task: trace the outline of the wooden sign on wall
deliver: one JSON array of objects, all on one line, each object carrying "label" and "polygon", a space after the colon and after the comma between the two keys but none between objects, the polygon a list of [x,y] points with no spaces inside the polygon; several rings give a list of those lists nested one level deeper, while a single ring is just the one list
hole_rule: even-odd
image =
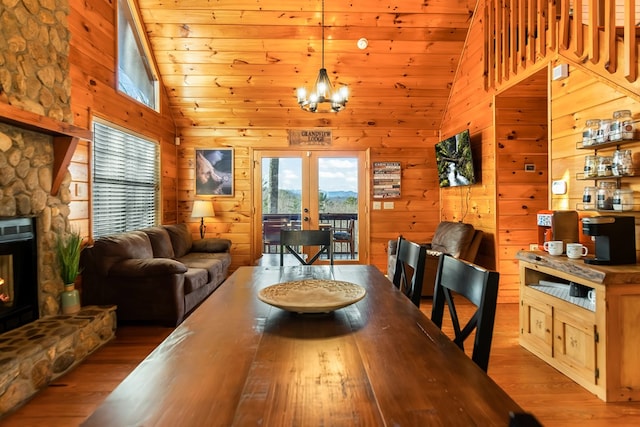
[{"label": "wooden sign on wall", "polygon": [[289,145],[331,145],[332,141],[332,129],[317,129],[288,130]]},{"label": "wooden sign on wall", "polygon": [[400,162],[373,162],[373,198],[399,198],[401,195],[401,167]]}]

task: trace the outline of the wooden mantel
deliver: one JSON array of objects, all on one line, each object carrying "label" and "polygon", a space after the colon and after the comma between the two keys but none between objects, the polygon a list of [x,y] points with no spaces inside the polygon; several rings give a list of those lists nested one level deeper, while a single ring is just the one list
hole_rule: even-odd
[{"label": "wooden mantel", "polygon": [[5,103],[0,103],[0,122],[6,123],[21,128],[53,136],[54,165],[53,165],[51,194],[57,194],[61,183],[78,143],[80,139],[90,141],[92,140],[92,132],[88,130],[44,116],[39,115],[13,106]]}]

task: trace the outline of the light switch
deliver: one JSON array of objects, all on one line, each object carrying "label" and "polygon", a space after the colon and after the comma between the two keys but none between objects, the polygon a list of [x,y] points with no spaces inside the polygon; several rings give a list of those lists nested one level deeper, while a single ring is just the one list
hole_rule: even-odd
[{"label": "light switch", "polygon": [[384,202],[383,207],[385,209],[394,209],[394,202]]},{"label": "light switch", "polygon": [[373,204],[373,209],[376,210],[380,210],[381,208],[381,202],[379,201],[374,201]]}]

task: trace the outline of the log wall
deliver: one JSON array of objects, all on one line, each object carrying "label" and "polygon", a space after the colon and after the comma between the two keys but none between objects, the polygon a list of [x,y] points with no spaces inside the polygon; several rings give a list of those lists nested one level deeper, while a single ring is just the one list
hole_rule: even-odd
[{"label": "log wall", "polygon": [[[428,131],[414,126],[401,127],[369,126],[362,128],[342,125],[341,116],[337,115],[330,121],[333,137],[332,150],[370,150],[370,162],[385,161],[400,161],[402,169],[402,197],[394,200],[394,209],[371,211],[369,260],[364,260],[386,272],[388,239],[396,239],[399,233],[417,241],[429,241],[439,221],[437,174],[433,146],[438,139],[435,130]],[[233,243],[232,269],[253,263],[255,250],[251,247],[253,230],[252,203],[253,199],[252,178],[252,149],[289,149],[286,123],[294,117],[302,117],[305,121],[311,113],[282,109],[283,120],[275,120],[270,127],[253,127],[247,131],[248,122],[239,127],[231,126],[209,129],[183,128],[179,129],[181,141],[178,151],[178,193],[179,221],[188,223],[195,234],[200,220],[189,217],[195,195],[195,150],[222,147],[234,148],[234,179],[235,191],[233,197],[212,197],[216,214],[215,218],[207,219],[207,236],[230,238]],[[358,116],[358,111],[352,111],[351,115]],[[373,179],[370,175],[364,179]]]},{"label": "log wall", "polygon": [[[176,188],[177,184],[175,129],[165,90],[161,90],[161,107],[158,113],[120,93],[116,89],[116,60],[117,56],[116,7],[117,2],[102,0],[70,0],[68,23],[71,34],[70,51],[69,56],[71,80],[71,107],[74,125],[84,128],[91,129],[93,116],[97,116],[156,141],[160,144],[161,158],[161,198],[162,202],[161,223],[175,223],[177,219]],[[81,143],[74,155],[70,169],[72,178],[71,189],[72,197],[71,222],[89,237],[91,228],[90,211],[90,143]]]}]

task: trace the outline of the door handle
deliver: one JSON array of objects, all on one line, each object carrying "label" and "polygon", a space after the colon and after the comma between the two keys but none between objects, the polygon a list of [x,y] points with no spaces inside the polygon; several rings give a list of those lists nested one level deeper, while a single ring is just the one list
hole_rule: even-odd
[{"label": "door handle", "polygon": [[306,216],[302,219],[306,222],[310,221],[309,220],[309,217]]}]

